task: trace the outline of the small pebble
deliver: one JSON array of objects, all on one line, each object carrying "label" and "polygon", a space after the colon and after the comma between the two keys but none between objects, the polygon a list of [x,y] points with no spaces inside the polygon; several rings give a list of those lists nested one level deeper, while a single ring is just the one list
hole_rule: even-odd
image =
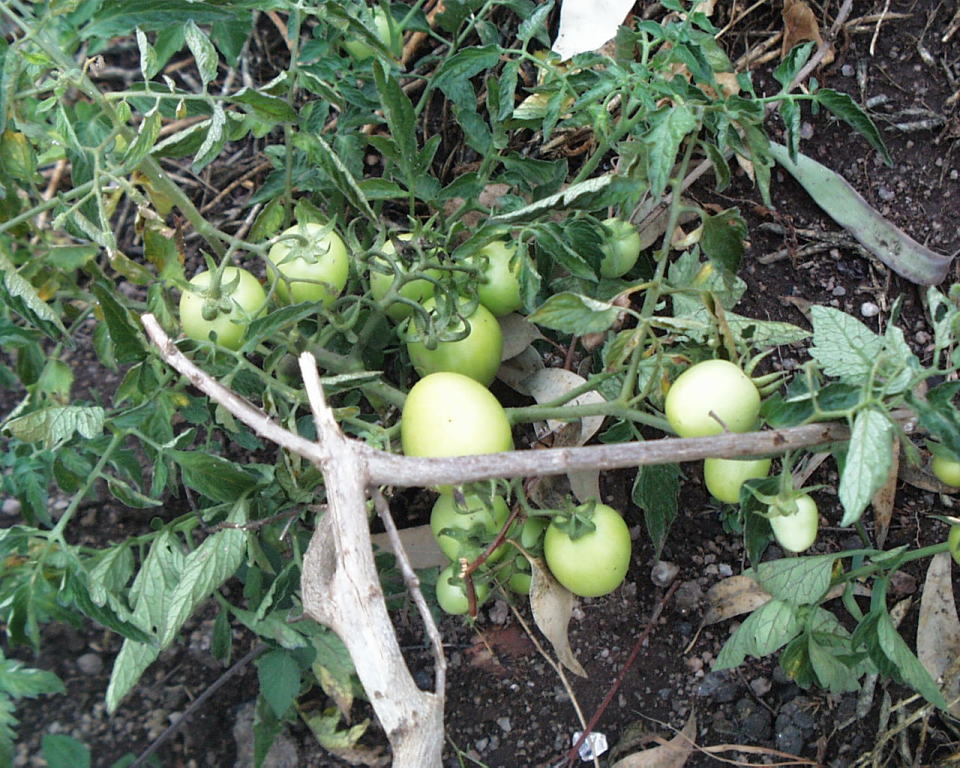
[{"label": "small pebble", "polygon": [[512,727],[510,719],[507,717],[501,717],[496,720],[497,725],[506,733],[510,733]]},{"label": "small pebble", "polygon": [[650,576],[652,581],[656,586],[665,587],[672,583],[679,571],[679,567],[674,563],[658,560],[651,570]]},{"label": "small pebble", "polygon": [[21,509],[21,505],[19,500],[14,498],[9,498],[4,500],[1,508],[3,514],[13,516],[19,514]]},{"label": "small pebble", "polygon": [[853,77],[855,73],[854,67],[849,64],[844,64],[841,68],[841,73],[843,77]]},{"label": "small pebble", "polygon": [[892,201],[896,196],[894,192],[888,188],[884,186],[880,186],[878,189],[878,194],[881,199],[886,202]]},{"label": "small pebble", "polygon": [[875,303],[867,301],[861,305],[860,312],[863,317],[873,317],[878,315],[880,311],[879,307]]},{"label": "small pebble", "polygon": [[79,670],[84,674],[90,676],[98,675],[103,669],[104,664],[101,656],[95,653],[85,653],[77,658],[76,663]]}]

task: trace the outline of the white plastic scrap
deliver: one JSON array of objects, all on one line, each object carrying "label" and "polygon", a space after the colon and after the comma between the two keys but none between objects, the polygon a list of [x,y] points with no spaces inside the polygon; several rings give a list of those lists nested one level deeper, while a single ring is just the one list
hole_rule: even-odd
[{"label": "white plastic scrap", "polygon": [[552,48],[564,61],[577,54],[598,49],[613,38],[634,4],[634,0],[563,0],[560,17],[558,34]]},{"label": "white plastic scrap", "polygon": [[[582,761],[586,762],[590,761],[606,752],[608,748],[608,743],[605,734],[594,731],[588,735],[579,748],[579,754]],[[583,731],[576,731],[573,735],[571,744],[576,744]]]}]

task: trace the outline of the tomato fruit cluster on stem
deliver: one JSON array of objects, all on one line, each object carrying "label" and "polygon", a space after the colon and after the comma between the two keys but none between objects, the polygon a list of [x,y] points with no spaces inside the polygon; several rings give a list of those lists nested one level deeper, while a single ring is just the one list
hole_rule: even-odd
[{"label": "tomato fruit cluster on stem", "polygon": [[544,540],[544,554],[547,565],[558,582],[572,593],[582,597],[595,597],[608,594],[618,588],[625,578],[630,562],[632,547],[629,531],[620,513],[606,505],[598,503],[594,507],[592,519],[595,529],[574,539],[554,521],[547,528]]},{"label": "tomato fruit cluster on stem", "polygon": [[187,337],[199,341],[208,341],[214,333],[218,345],[234,351],[241,346],[248,326],[252,319],[258,315],[266,303],[266,295],[258,280],[247,270],[235,267],[226,267],[221,274],[219,296],[212,296],[209,291],[213,274],[209,271],[200,272],[190,280],[190,288],[182,293],[179,305],[179,311],[182,329]]},{"label": "tomato fruit cluster on stem", "polygon": [[480,271],[477,292],[480,303],[496,317],[504,316],[520,309],[523,305],[519,277],[519,262],[513,259],[517,247],[498,240],[488,244],[479,250],[479,258],[482,265]]},{"label": "tomato fruit cluster on stem", "polygon": [[931,468],[935,476],[944,484],[956,488],[960,488],[960,461],[952,460],[939,455],[935,455],[932,460]]},{"label": "tomato fruit cluster on stem", "polygon": [[[374,256],[372,261],[374,266],[370,271],[370,281],[371,293],[374,299],[381,303],[389,291],[397,275],[387,259],[379,256]],[[421,304],[434,295],[435,285],[429,279],[417,278],[403,283],[398,290],[399,295],[406,299]],[[414,309],[410,304],[398,301],[390,304],[385,310],[386,314],[394,323],[398,323],[411,315]],[[401,277],[407,272],[403,261],[397,258],[396,250],[393,240],[388,240],[382,247],[383,253],[393,258],[393,264]],[[410,232],[398,235],[400,241],[409,241],[414,237]],[[441,275],[438,270],[427,270],[430,276],[439,279]]]},{"label": "tomato fruit cluster on stem", "polygon": [[665,399],[665,414],[673,430],[681,437],[700,437],[721,434],[725,427],[732,432],[748,432],[756,427],[760,408],[760,395],[752,380],[736,365],[727,361],[718,359],[697,363],[682,373],[671,386]]},{"label": "tomato fruit cluster on stem", "polygon": [[[443,611],[449,614],[456,615],[466,614],[469,608],[469,602],[465,582],[450,582],[454,579],[457,563],[451,563],[440,571],[436,586],[436,593],[437,601]],[[489,586],[481,582],[474,582],[474,586],[477,605],[481,605],[489,594]]]},{"label": "tomato fruit cluster on stem", "polygon": [[609,279],[621,277],[631,270],[636,263],[641,252],[642,241],[636,227],[628,221],[616,217],[612,217],[603,221],[603,225],[609,231],[609,235],[601,248],[603,255],[600,265],[600,276]]},{"label": "tomato fruit cluster on stem", "polygon": [[[459,501],[454,492],[442,492],[432,508],[430,520],[431,529],[442,552],[453,562],[462,557],[471,560],[476,559],[486,548],[486,543],[493,540],[505,523],[509,514],[509,508],[504,499],[499,496],[494,496],[489,505],[477,494],[467,494]],[[480,532],[479,540],[476,546],[463,542],[444,532],[450,529],[457,529],[465,534],[472,531]],[[493,564],[502,558],[512,546],[505,544],[500,546],[487,557],[486,563]]]}]

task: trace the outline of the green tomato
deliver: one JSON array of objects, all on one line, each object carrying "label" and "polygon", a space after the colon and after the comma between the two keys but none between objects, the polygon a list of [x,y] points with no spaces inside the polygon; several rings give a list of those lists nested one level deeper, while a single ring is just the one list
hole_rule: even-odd
[{"label": "green tomato", "polygon": [[248,270],[227,266],[223,271],[220,284],[221,294],[214,319],[204,319],[204,304],[213,301],[204,294],[209,285],[212,273],[208,271],[200,272],[189,281],[196,290],[183,291],[179,305],[179,312],[183,331],[187,337],[201,341],[209,340],[211,332],[215,333],[217,342],[220,346],[234,350],[240,347],[250,322],[262,309],[266,302],[266,295],[259,281]]},{"label": "green tomato", "polygon": [[934,474],[942,483],[955,488],[960,487],[960,462],[935,455],[933,458],[931,467]]},{"label": "green tomato", "polygon": [[955,562],[960,566],[960,525],[951,525],[951,526],[948,536],[948,542],[949,550]]},{"label": "green tomato", "polygon": [[[359,19],[367,28],[372,20],[372,32],[389,51],[395,56],[399,56],[402,48],[402,39],[398,29],[395,33],[395,38],[391,33],[391,25],[386,13],[378,6],[372,10],[371,19]],[[374,48],[364,40],[359,38],[351,38],[343,41],[342,46],[356,62],[363,62],[374,56],[376,52]]]},{"label": "green tomato", "polygon": [[442,372],[428,375],[416,383],[407,396],[403,407],[401,419],[401,441],[404,453],[409,456],[436,457],[492,453],[512,450],[513,446],[510,424],[503,408],[491,392],[473,379],[458,373]]},{"label": "green tomato", "polygon": [[596,504],[593,517],[595,530],[573,539],[552,522],[547,529],[544,541],[544,554],[547,565],[558,582],[572,593],[584,597],[594,597],[608,594],[618,588],[625,578],[630,561],[632,547],[628,528],[620,514],[612,508],[603,504]]},{"label": "green tomato", "polygon": [[733,504],[739,503],[741,487],[745,481],[752,479],[759,479],[767,476],[771,466],[771,459],[741,459],[707,458],[704,462],[704,479],[707,489],[713,497],[722,502]]},{"label": "green tomato", "polygon": [[542,542],[544,532],[549,524],[549,520],[544,517],[529,517],[522,526],[520,542],[524,549],[529,550],[539,550]]},{"label": "green tomato", "polygon": [[[509,515],[509,508],[503,498],[494,496],[491,507],[487,506],[482,498],[475,494],[465,495],[463,507],[458,505],[453,493],[441,493],[432,509],[430,521],[431,529],[442,552],[453,562],[462,557],[472,560],[476,559],[499,532]],[[473,545],[442,533],[446,529],[459,529],[463,531],[479,531],[480,543]],[[491,564],[499,560],[513,546],[504,544],[492,552],[486,562]]]},{"label": "green tomato", "polygon": [[610,232],[608,239],[604,242],[601,248],[603,256],[600,266],[601,277],[610,279],[621,277],[632,269],[639,257],[642,245],[639,233],[635,226],[628,221],[615,217],[604,220],[603,224]]},{"label": "green tomato", "polygon": [[[437,372],[455,372],[471,377],[485,386],[492,382],[500,365],[503,341],[502,333],[498,320],[480,303],[467,319],[470,329],[469,334],[461,340],[438,343],[434,349],[428,349],[423,342],[407,342],[407,349],[412,365],[422,377]],[[428,299],[423,306],[430,312],[435,306],[434,299]]]},{"label": "green tomato", "polygon": [[756,427],[760,408],[760,395],[752,380],[733,363],[723,360],[708,360],[694,365],[682,373],[673,384],[667,394],[665,404],[665,414],[671,426],[679,437],[697,437],[721,434],[724,430],[720,422],[709,414],[714,413],[731,432],[747,432]]},{"label": "green tomato", "polygon": [[794,514],[771,517],[769,521],[775,537],[780,546],[786,550],[798,553],[807,549],[815,542],[819,522],[818,509],[814,500],[808,494],[796,498],[797,510]]},{"label": "green tomato", "polygon": [[[462,581],[451,583],[454,573],[455,564],[451,563],[440,572],[436,586],[436,593],[437,601],[443,611],[452,615],[461,615],[466,614],[469,608],[469,603],[465,585]],[[476,598],[478,607],[484,602],[489,593],[489,586],[484,583],[479,583],[475,581],[474,585]]]},{"label": "green tomato", "polygon": [[479,300],[494,316],[500,317],[519,310],[523,305],[519,280],[520,264],[517,259],[511,267],[511,260],[516,250],[515,246],[498,240],[488,244],[479,250],[479,259],[486,265],[481,269],[477,291]]},{"label": "green tomato", "polygon": [[[373,260],[385,271],[370,269],[371,294],[379,303],[392,287],[395,277],[393,269],[388,261],[376,255]],[[403,283],[398,293],[405,298],[421,304],[434,295],[435,284],[425,279],[417,279]],[[414,308],[402,302],[395,302],[384,310],[393,322],[398,323],[412,314]],[[382,247],[384,253],[394,255],[396,251],[393,241],[388,239]],[[431,276],[438,279],[442,276],[439,270],[431,269],[426,272]],[[398,236],[400,240],[409,241],[414,236],[410,233],[405,233]],[[403,275],[407,270],[401,261],[394,261],[397,267]]]},{"label": "green tomato", "polygon": [[307,222],[289,227],[281,236],[299,235],[304,241],[291,237],[279,241],[270,248],[268,257],[282,276],[277,283],[277,294],[286,302],[321,302],[325,309],[332,305],[345,287],[349,272],[349,262],[345,245],[342,240],[333,229],[313,222]]},{"label": "green tomato", "polygon": [[507,581],[507,587],[512,591],[518,594],[529,595],[532,581],[532,574],[530,568],[530,564],[524,556],[520,553],[515,559],[512,565],[513,569]]}]

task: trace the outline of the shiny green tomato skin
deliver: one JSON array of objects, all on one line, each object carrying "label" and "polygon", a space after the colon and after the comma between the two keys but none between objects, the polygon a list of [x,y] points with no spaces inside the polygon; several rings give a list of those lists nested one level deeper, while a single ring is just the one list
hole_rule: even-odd
[{"label": "shiny green tomato skin", "polygon": [[[437,601],[441,608],[445,612],[452,615],[461,615],[466,614],[469,608],[469,603],[464,583],[450,584],[449,580],[453,577],[455,564],[451,563],[440,572],[436,586],[436,593]],[[474,582],[477,605],[482,605],[489,593],[489,587],[485,584]]]},{"label": "shiny green tomato skin", "polygon": [[934,474],[943,484],[956,488],[960,486],[960,462],[948,459],[935,455],[933,458],[931,467]]},{"label": "shiny green tomato skin", "polygon": [[[461,556],[473,561],[485,550],[486,546],[471,547],[467,544],[467,551],[462,551],[463,544],[450,536],[440,534],[445,529],[457,528],[468,532],[480,525],[488,543],[498,534],[509,515],[509,508],[503,498],[495,496],[489,509],[485,504],[483,499],[474,493],[465,496],[463,508],[457,506],[453,493],[441,493],[431,511],[430,525],[435,538],[442,552],[452,561],[457,561]],[[497,562],[507,551],[513,549],[512,545],[504,544],[493,551],[486,561],[489,565]]]},{"label": "shiny green tomato skin", "polygon": [[179,310],[182,327],[186,337],[200,341],[209,341],[211,331],[216,333],[217,343],[224,348],[235,350],[241,346],[249,323],[262,309],[266,301],[266,295],[258,280],[246,269],[226,266],[221,277],[222,298],[227,298],[232,305],[227,313],[219,313],[213,321],[204,319],[202,313],[205,300],[202,291],[210,284],[211,272],[205,271],[194,276],[189,282],[200,292],[184,291],[181,296]]},{"label": "shiny green tomato skin", "polygon": [[600,266],[601,277],[609,279],[618,278],[630,271],[636,263],[640,255],[642,243],[639,233],[635,226],[628,221],[615,217],[607,218],[603,223],[610,231],[610,235],[602,247],[603,256]]},{"label": "shiny green tomato skin", "polygon": [[[372,297],[379,302],[385,297],[393,283],[395,276],[388,262],[384,259],[375,256],[374,258],[386,271],[370,269],[370,284]],[[435,284],[425,279],[418,279],[405,282],[399,290],[400,295],[415,302],[421,303],[434,296]],[[414,308],[406,304],[397,302],[390,305],[385,311],[387,315],[394,323],[398,323],[411,315]],[[395,255],[395,247],[393,241],[389,240],[383,244],[382,251],[390,255]],[[408,232],[398,236],[400,240],[409,241],[414,236]],[[428,270],[428,274],[435,278],[440,278],[441,274],[438,270]],[[400,270],[406,272],[404,265],[399,263]]]},{"label": "shiny green tomato skin", "polygon": [[509,578],[507,585],[510,590],[518,594],[525,595],[529,595],[532,581],[532,574],[528,572],[515,571]]},{"label": "shiny green tomato skin", "polygon": [[441,372],[428,375],[416,383],[407,396],[403,407],[401,419],[401,441],[404,454],[409,456],[436,457],[493,453],[512,450],[513,446],[510,424],[503,408],[491,392],[473,379],[458,373]]},{"label": "shiny green tomato skin", "polygon": [[603,504],[597,504],[594,511],[593,521],[597,529],[574,540],[552,522],[547,529],[544,541],[544,556],[549,569],[558,582],[573,594],[583,597],[596,597],[611,593],[621,585],[629,567],[632,547],[628,528],[620,514],[612,508]]},{"label": "shiny green tomato skin", "polygon": [[797,512],[791,515],[780,515],[769,519],[775,538],[782,548],[791,552],[799,553],[809,548],[815,542],[819,523],[818,509],[814,500],[808,494],[796,498]]},{"label": "shiny green tomato skin", "polygon": [[529,550],[535,550],[539,548],[542,542],[544,533],[550,522],[544,517],[530,517],[525,521],[521,530],[521,537],[520,542],[524,549]]},{"label": "shiny green tomato skin", "polygon": [[689,368],[678,377],[667,393],[665,404],[666,417],[676,434],[681,437],[699,437],[721,434],[724,430],[722,425],[709,414],[712,410],[731,432],[742,433],[756,428],[760,407],[760,395],[752,380],[733,363],[717,359],[698,363]]},{"label": "shiny green tomato skin", "polygon": [[346,285],[349,273],[349,261],[345,245],[335,231],[313,222],[305,222],[288,228],[281,235],[299,235],[308,242],[302,243],[292,237],[275,243],[269,250],[268,257],[283,277],[277,279],[277,293],[282,300],[288,302],[319,302],[327,309],[338,298]]},{"label": "shiny green tomato skin", "polygon": [[948,544],[951,555],[956,563],[960,566],[960,525],[951,525],[951,526],[948,536]]},{"label": "shiny green tomato skin", "polygon": [[503,241],[493,241],[482,248],[479,252],[481,260],[486,256],[486,265],[480,275],[480,281],[477,289],[479,301],[496,317],[501,317],[521,309],[523,305],[519,280],[520,266],[517,260],[511,268],[511,260],[516,249],[514,245],[509,245]]},{"label": "shiny green tomato skin", "polygon": [[739,503],[741,487],[746,480],[763,478],[768,475],[771,465],[771,459],[741,459],[707,458],[704,462],[704,479],[707,489],[713,497],[722,502],[733,504]]},{"label": "shiny green tomato skin", "polygon": [[[457,341],[441,342],[431,351],[423,342],[407,342],[407,350],[412,364],[421,376],[439,372],[454,372],[469,376],[486,387],[492,382],[500,365],[503,342],[502,331],[496,318],[482,305],[478,305],[473,313],[466,319],[470,326],[470,333],[463,339]],[[435,306],[432,298],[423,303],[426,310],[432,310]]]}]

